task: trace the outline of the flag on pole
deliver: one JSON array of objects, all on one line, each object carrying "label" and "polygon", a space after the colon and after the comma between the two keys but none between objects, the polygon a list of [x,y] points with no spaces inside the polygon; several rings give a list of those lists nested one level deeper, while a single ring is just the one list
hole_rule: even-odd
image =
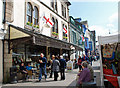
[{"label": "flag on pole", "polygon": [[46,20],[46,24],[48,24],[51,28],[53,26],[53,22],[48,18],[48,19],[44,16],[42,17]]},{"label": "flag on pole", "polygon": [[64,26],[63,30],[65,34],[67,34],[67,30]]},{"label": "flag on pole", "polygon": [[82,40],[83,42],[84,40],[84,38],[81,34]]},{"label": "flag on pole", "polygon": [[45,15],[42,15],[41,19],[42,19],[44,25],[46,25],[46,23],[49,27],[53,27],[54,23],[53,24],[52,19],[51,21],[49,17],[48,19]]},{"label": "flag on pole", "polygon": [[84,35],[87,29],[84,24],[83,26],[82,24]]}]

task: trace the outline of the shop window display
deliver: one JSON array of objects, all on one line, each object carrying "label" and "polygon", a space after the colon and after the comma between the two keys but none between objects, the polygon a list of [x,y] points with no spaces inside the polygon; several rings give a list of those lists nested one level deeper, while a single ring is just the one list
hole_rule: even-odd
[{"label": "shop window display", "polygon": [[[104,77],[114,86],[117,87],[118,85],[118,81],[117,77],[120,76],[120,43],[115,43],[113,44],[109,44],[101,45],[102,58],[103,70]],[[111,76],[108,76],[109,75]]]}]

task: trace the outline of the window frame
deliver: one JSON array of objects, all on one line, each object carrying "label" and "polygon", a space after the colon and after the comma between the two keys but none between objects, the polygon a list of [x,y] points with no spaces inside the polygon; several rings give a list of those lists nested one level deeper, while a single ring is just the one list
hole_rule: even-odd
[{"label": "window frame", "polygon": [[[32,23],[32,12],[33,12],[32,5],[30,2],[27,2],[26,22],[29,22]],[[30,13],[28,13],[29,10],[28,9],[30,8],[31,10]],[[30,6],[30,7],[29,6]],[[29,7],[29,8],[28,7]]]},{"label": "window frame", "polygon": [[65,18],[67,18],[67,11],[66,13],[67,9],[66,11],[66,5],[65,7],[62,3],[61,6],[62,16]]},{"label": "window frame", "polygon": [[[35,6],[34,5],[33,17],[33,25],[38,25],[39,23],[39,11],[37,7]],[[35,9],[36,7],[36,11],[35,13]],[[36,12],[37,12],[38,13],[36,13]],[[37,17],[36,15],[37,14]]]}]

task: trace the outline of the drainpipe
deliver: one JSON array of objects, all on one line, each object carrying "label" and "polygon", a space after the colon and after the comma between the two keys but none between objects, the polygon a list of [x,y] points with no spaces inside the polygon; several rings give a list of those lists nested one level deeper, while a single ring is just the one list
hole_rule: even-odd
[{"label": "drainpipe", "polygon": [[3,51],[2,49],[3,52],[2,55],[3,57],[3,61],[2,59],[3,63],[2,61],[3,65],[3,81],[4,79],[4,38],[2,41],[3,44],[2,45],[3,49],[2,47]]},{"label": "drainpipe", "polygon": [[[3,10],[4,14],[3,21],[3,29],[5,29],[6,16],[6,0],[3,0],[3,6],[4,4]],[[5,36],[2,41],[3,45],[3,63],[2,61],[3,65],[3,83],[4,81],[4,42]]]},{"label": "drainpipe", "polygon": [[3,0],[3,3],[4,7],[3,8],[4,12],[3,23],[4,24],[5,24],[6,18],[6,0]]}]

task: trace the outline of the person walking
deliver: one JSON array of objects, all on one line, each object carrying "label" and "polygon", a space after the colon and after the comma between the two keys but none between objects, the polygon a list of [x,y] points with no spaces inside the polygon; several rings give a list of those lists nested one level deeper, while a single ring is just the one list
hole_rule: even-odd
[{"label": "person walking", "polygon": [[54,81],[57,81],[59,69],[60,64],[58,58],[56,57],[54,58],[53,59],[53,64],[52,65],[53,69],[52,69],[54,73]]},{"label": "person walking", "polygon": [[82,60],[81,56],[79,56],[78,61],[79,70],[82,70],[82,65],[81,67]]},{"label": "person walking", "polygon": [[41,81],[42,77],[42,73],[44,72],[45,77],[45,81],[47,77],[46,68],[47,61],[46,56],[45,58],[43,53],[40,54],[40,59],[39,60],[40,66],[39,71],[40,69],[39,78],[39,83]]},{"label": "person walking", "polygon": [[62,55],[60,57],[59,63],[60,61],[60,68],[61,80],[65,80],[65,74],[66,62]]},{"label": "person walking", "polygon": [[53,68],[52,70],[53,66],[52,64],[54,59],[55,59],[55,55],[52,55],[52,60],[50,62],[51,66],[50,77],[48,78],[52,78],[53,72]]},{"label": "person walking", "polygon": [[82,84],[85,82],[90,82],[91,80],[91,75],[90,71],[87,67],[87,63],[85,62],[84,62],[80,65],[82,65],[82,69],[84,69],[79,73],[78,74],[79,77],[76,84],[77,87],[82,88]]}]

